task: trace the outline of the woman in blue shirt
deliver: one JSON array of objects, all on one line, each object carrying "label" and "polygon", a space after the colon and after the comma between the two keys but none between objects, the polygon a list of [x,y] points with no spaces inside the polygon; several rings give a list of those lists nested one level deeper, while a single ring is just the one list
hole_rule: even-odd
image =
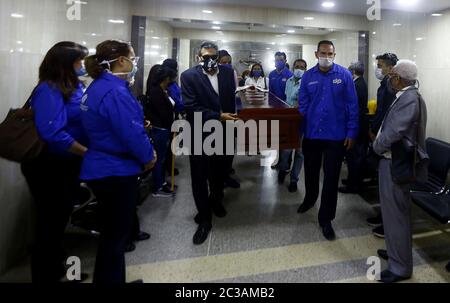
[{"label": "woman in blue shirt", "polygon": [[138,198],[138,176],[144,171],[150,170],[155,164],[156,156],[144,126],[144,114],[141,106],[131,92],[129,86],[137,71],[137,64],[138,60],[130,43],[114,40],[107,40],[97,46],[95,55],[86,58],[86,68],[88,73],[94,80],[85,93],[82,100],[82,123],[90,142],[89,149],[84,158],[80,175],[82,180],[86,180],[99,202],[99,210],[100,236],[94,275],[94,283],[125,283],[125,259],[124,254],[131,234]]},{"label": "woman in blue shirt", "polygon": [[65,274],[64,260],[65,256],[62,246],[63,235],[73,207],[74,198],[80,186],[79,175],[82,158],[86,151],[87,139],[81,124],[80,115],[80,105],[82,93],[82,86],[78,78],[85,73],[82,61],[88,53],[87,48],[72,42],[60,42],[51,48],[46,55],[39,69],[39,82],[32,95],[31,104],[34,114],[34,120],[39,136],[46,144],[44,151],[35,159],[22,165],[22,171],[28,184],[36,205],[37,217],[36,239],[32,252],[32,259],[31,266],[33,282],[38,283],[58,282]]}]

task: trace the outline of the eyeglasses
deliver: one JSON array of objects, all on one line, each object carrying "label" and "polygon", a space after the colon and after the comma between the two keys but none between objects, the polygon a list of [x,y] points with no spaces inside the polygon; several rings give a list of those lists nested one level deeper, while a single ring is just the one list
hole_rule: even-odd
[{"label": "eyeglasses", "polygon": [[202,60],[210,60],[208,59],[214,60],[214,61],[218,59],[218,55],[205,55],[201,57],[204,59]]}]

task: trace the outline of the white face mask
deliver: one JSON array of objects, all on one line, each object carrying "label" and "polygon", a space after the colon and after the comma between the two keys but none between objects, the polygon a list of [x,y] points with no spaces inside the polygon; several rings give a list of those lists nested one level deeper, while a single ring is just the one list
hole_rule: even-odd
[{"label": "white face mask", "polygon": [[295,77],[300,79],[301,78],[302,78],[305,72],[304,70],[298,69],[294,69],[294,75]]},{"label": "white face mask", "polygon": [[334,62],[334,58],[323,57],[319,57],[318,62],[319,60],[319,66],[321,67],[328,68],[332,66]]},{"label": "white face mask", "polygon": [[377,68],[376,70],[375,68],[375,76],[378,80],[382,81],[383,80],[385,76],[383,75],[382,70],[381,68]]}]

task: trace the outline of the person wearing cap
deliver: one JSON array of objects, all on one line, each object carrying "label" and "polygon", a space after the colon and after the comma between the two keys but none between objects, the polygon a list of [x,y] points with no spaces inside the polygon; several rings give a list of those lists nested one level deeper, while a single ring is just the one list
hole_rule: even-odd
[{"label": "person wearing cap", "polygon": [[355,62],[350,65],[349,70],[352,74],[358,98],[359,110],[359,134],[356,140],[353,148],[346,152],[346,160],[348,168],[347,186],[339,188],[339,192],[344,193],[357,193],[360,191],[364,177],[364,157],[368,147],[369,140],[367,133],[369,128],[367,116],[368,110],[368,88],[365,79],[364,80],[365,66],[360,62]]},{"label": "person wearing cap", "polygon": [[425,144],[427,117],[426,105],[416,86],[418,74],[417,64],[409,60],[400,60],[389,74],[389,84],[396,93],[396,98],[388,110],[373,145],[374,151],[382,157],[379,164],[379,174],[380,186],[379,191],[381,208],[385,232],[385,241],[387,250],[378,250],[379,257],[388,258],[388,268],[380,274],[379,282],[395,282],[411,278],[413,268],[411,218],[411,197],[410,193],[411,183],[397,178],[396,170],[393,169],[393,158],[396,162],[402,158],[406,159],[405,153],[401,151],[405,146],[418,148],[411,148],[417,157],[411,163],[415,168],[415,177],[417,181],[427,180],[427,164],[428,157]]},{"label": "person wearing cap", "polygon": [[[389,87],[388,76],[392,69],[398,63],[398,58],[396,54],[392,53],[386,53],[377,57],[377,67],[375,71],[375,77],[381,82],[377,92],[377,108],[374,119],[370,126],[368,134],[371,142],[373,142],[389,107],[395,99],[395,92]],[[381,213],[373,217],[366,219],[369,226],[375,227],[372,232],[376,237],[384,238],[384,231]],[[374,167],[377,167],[378,158],[372,153],[374,160]]]}]

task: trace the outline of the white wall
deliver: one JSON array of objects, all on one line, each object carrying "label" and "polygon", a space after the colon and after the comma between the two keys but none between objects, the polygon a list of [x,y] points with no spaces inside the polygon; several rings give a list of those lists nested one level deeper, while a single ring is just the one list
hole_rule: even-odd
[{"label": "white wall", "polygon": [[[450,57],[446,51],[450,46],[450,9],[440,17],[433,17],[429,15],[408,13],[403,13],[384,11],[382,15],[383,21],[371,22],[370,48],[371,62],[369,71],[370,83],[369,98],[376,98],[376,93],[379,83],[374,76],[375,57],[386,52],[396,53],[402,59],[409,59],[417,62],[419,70],[420,90],[427,104],[428,110],[428,126],[427,135],[433,137],[450,142],[450,123],[448,117],[450,110]],[[402,24],[402,26],[392,26],[396,23]]]},{"label": "white wall", "polygon": [[[52,0],[31,1],[27,0],[0,0],[0,94],[1,98],[0,107],[0,121],[2,121],[11,107],[17,107],[23,104],[37,82],[39,64],[50,47],[59,41],[68,40],[86,44],[87,48],[93,48],[101,41],[112,38],[130,40],[131,19],[127,2],[119,0],[102,0],[88,1],[87,5],[81,5],[81,21],[68,21],[66,15],[67,8],[66,1]],[[26,254],[32,240],[34,210],[27,187],[18,165],[0,160],[0,274]],[[123,19],[126,24],[110,24],[109,19]],[[12,18],[11,13],[23,14],[23,18]]]},{"label": "white wall", "polygon": [[152,66],[156,64],[161,64],[165,59],[172,58],[173,30],[173,28],[166,22],[152,20],[149,18],[147,19],[146,32],[145,59],[144,78],[144,87],[145,87],[148,76]]},{"label": "white wall", "polygon": [[336,32],[326,36],[326,39],[332,41],[335,46],[336,52],[336,57],[335,62],[340,65],[344,67],[349,67],[352,62],[358,61],[358,32]]}]

